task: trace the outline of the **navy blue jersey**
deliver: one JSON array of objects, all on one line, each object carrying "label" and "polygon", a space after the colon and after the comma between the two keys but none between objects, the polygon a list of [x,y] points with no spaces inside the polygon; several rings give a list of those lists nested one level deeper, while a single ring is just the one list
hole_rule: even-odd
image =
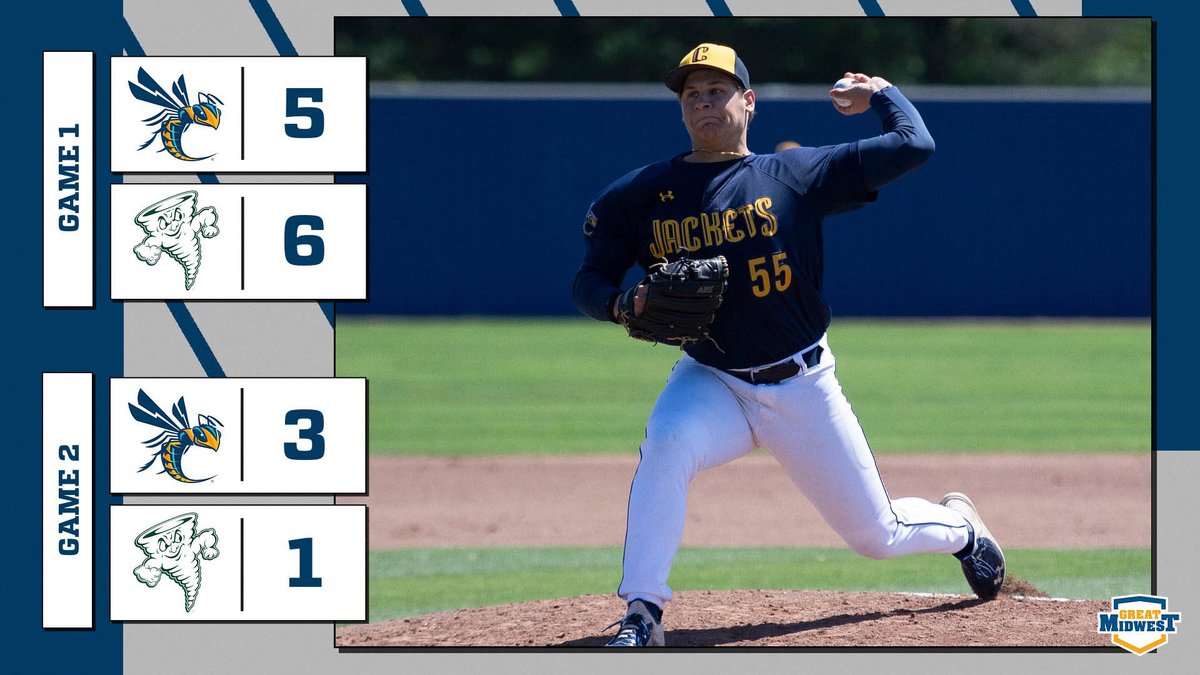
[{"label": "navy blue jersey", "polygon": [[883,136],[832,146],[802,148],[711,163],[684,162],[685,154],[632,171],[606,188],[591,206],[584,224],[586,252],[574,285],[574,300],[581,311],[597,319],[613,321],[609,311],[626,271],[636,263],[646,270],[653,264],[686,256],[701,259],[723,254],[731,265],[728,287],[711,329],[712,340],[686,346],[685,351],[702,363],[719,368],[744,368],[774,363],[818,341],[830,323],[830,310],[821,293],[823,273],[822,221],[826,215],[859,207],[875,199],[875,191],[923,163],[933,151],[933,141],[917,112],[894,86],[872,95],[871,105],[884,124]]}]

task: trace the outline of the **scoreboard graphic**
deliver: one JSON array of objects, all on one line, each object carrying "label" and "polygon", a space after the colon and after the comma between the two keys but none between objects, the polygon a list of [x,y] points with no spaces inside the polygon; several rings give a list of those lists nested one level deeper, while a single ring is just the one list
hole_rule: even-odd
[{"label": "scoreboard graphic", "polygon": [[[16,647],[45,662],[31,671],[144,672],[151,651],[175,672],[609,672],[618,666],[607,653],[530,650],[354,653],[334,645],[333,625],[369,620],[368,510],[336,502],[336,496],[369,493],[367,418],[369,379],[334,377],[335,302],[369,299],[368,244],[372,228],[398,226],[367,210],[368,191],[390,189],[370,182],[369,154],[389,151],[370,121],[367,59],[333,55],[333,21],[337,16],[518,15],[569,17],[634,13],[763,16],[782,13],[865,17],[978,14],[984,16],[1126,15],[1154,17],[1161,82],[1183,80],[1185,9],[1122,2],[988,1],[780,3],[769,0],[678,0],[657,7],[578,0],[467,3],[451,0],[348,1],[223,0],[199,3],[97,2],[76,10],[31,6],[33,28],[16,43],[23,57],[14,74],[23,99],[41,94],[40,134],[28,132],[25,118],[11,130],[23,158],[41,152],[41,200],[32,185],[13,188],[24,233],[15,244],[12,288],[27,289],[12,326],[29,326],[28,353],[10,353],[11,386],[40,387],[40,398],[16,390],[11,415],[27,431],[18,439],[14,521],[38,522],[40,556],[18,572]],[[1200,250],[1178,172],[1191,138],[1158,152],[1157,235],[1161,244],[1156,324],[1158,368],[1177,372],[1156,395],[1174,438],[1199,439],[1177,412],[1195,374],[1194,266],[1163,256]],[[1129,664],[1108,654],[979,653],[893,654],[737,653],[739,666],[773,673],[815,668],[927,672],[930,659],[952,666],[970,657],[974,672],[1005,672],[1083,657],[1094,672],[1115,672]],[[1181,606],[1200,606],[1200,586],[1187,573],[1197,552],[1174,515],[1196,506],[1194,492],[1178,488],[1200,479],[1196,457],[1179,452],[1159,482],[1157,590]],[[1180,105],[1167,100],[1157,106],[1157,139],[1186,136]],[[716,672],[702,654],[669,654],[651,668],[665,672]],[[1162,658],[1176,664],[1200,655],[1200,648],[1182,636]],[[366,174],[366,184],[337,184],[336,174]],[[41,220],[41,245],[27,225]]]},{"label": "scoreboard graphic", "polygon": [[366,300],[366,186],[325,184],[254,184],[240,183],[186,186],[175,184],[124,184],[111,186],[110,199],[112,294],[113,300]]},{"label": "scoreboard graphic", "polygon": [[114,57],[111,66],[111,170],[121,173],[228,172],[307,172],[318,173],[361,172],[366,171],[366,58],[306,57],[300,58],[170,57]]},{"label": "scoreboard graphic", "polygon": [[[80,438],[94,425],[93,373],[45,373],[43,383],[43,419],[48,483],[44,491],[45,575],[67,565],[70,594],[60,586],[43,596],[43,628],[93,628],[96,612],[88,603],[94,572],[76,564],[79,551],[109,550],[110,621],[364,621],[366,617],[366,508],[358,506],[273,505],[216,506],[193,503],[197,495],[360,495],[366,492],[366,380],[332,378],[114,378],[109,381],[108,442]],[[245,182],[221,184],[214,172],[363,172],[366,153],[365,58],[269,58],[120,56],[110,59],[110,170],[114,176],[214,173],[194,188],[166,182],[108,185],[110,213],[99,214],[90,184],[100,169],[86,148],[100,142],[89,119],[94,99],[47,100],[45,130],[46,181],[44,268],[55,282],[45,285],[45,308],[86,307],[97,294],[93,259],[99,223],[105,223],[111,237],[111,301],[311,301],[366,298],[366,186]],[[91,52],[46,52],[44,91],[58,92],[64,82],[90,85],[95,66]],[[171,496],[170,503],[110,506],[110,545],[99,548],[90,501],[94,494]],[[184,592],[181,606],[143,592],[166,578]],[[97,485],[93,470],[100,446],[109,463],[109,485]],[[150,358],[147,367],[154,375],[172,375],[178,363]],[[290,574],[285,569],[290,548],[300,551]],[[198,599],[202,578],[207,578],[204,602]],[[49,469],[64,462],[78,469]]]}]

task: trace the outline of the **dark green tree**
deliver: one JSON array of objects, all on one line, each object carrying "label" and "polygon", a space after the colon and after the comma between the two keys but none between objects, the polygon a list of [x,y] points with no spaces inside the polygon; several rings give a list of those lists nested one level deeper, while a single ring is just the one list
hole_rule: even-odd
[{"label": "dark green tree", "polygon": [[846,69],[881,74],[904,84],[1112,86],[1150,87],[1152,40],[1149,19],[1107,18],[574,18],[545,17],[469,18],[419,17],[367,18],[341,17],[335,24],[336,54],[369,56],[370,79],[398,81],[483,81],[656,82],[685,51],[703,40],[733,45],[748,63],[754,82],[826,83]]}]

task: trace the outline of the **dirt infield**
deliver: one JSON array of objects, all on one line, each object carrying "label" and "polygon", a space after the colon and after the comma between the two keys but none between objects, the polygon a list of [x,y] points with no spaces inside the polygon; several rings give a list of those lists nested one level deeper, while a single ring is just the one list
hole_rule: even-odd
[{"label": "dirt infield", "polygon": [[[622,546],[628,490],[637,462],[636,456],[531,456],[468,458],[372,458],[367,498],[339,498],[339,503],[369,504],[370,548],[481,546]],[[979,507],[991,531],[1005,546],[1070,548],[1147,547],[1150,543],[1150,455],[887,455],[878,457],[879,468],[891,496],[919,496],[935,501],[948,491],[965,491]],[[770,457],[757,453],[699,475],[691,487],[683,545],[701,547],[770,546],[839,547],[844,545]]]},{"label": "dirt infield", "polygon": [[[339,503],[368,503],[371,548],[451,546],[620,546],[623,540],[626,500],[636,456],[564,457],[525,456],[497,458],[372,458],[368,497],[338,499]],[[1003,596],[989,603],[965,596],[780,590],[681,591],[668,609],[667,646],[873,647],[942,646],[1103,647],[1109,638],[1095,633],[1096,615],[1107,604],[1102,601],[1062,601],[1036,597],[1038,590],[1011,576]],[[890,495],[938,498],[948,490],[969,493],[1003,546],[1015,548],[1147,547],[1150,543],[1151,463],[1149,455],[916,455],[879,457],[878,464]],[[337,628],[339,647],[600,646],[608,638],[603,627],[623,614],[621,600],[606,594],[439,613],[379,623]],[[690,492],[684,546],[844,546],[768,456],[754,455],[698,476]]]},{"label": "dirt infield", "polygon": [[[829,592],[789,590],[740,590],[732,591],[684,591],[677,593],[665,621],[667,647],[1100,647],[1110,643],[1108,636],[1096,633],[1097,613],[1106,608],[1104,601],[1058,601],[1043,599],[1004,597],[988,602],[962,596]],[[624,606],[615,596],[587,596],[439,613],[373,624],[337,628],[337,644],[341,647],[454,647],[459,646],[600,647],[617,629],[604,626],[622,615]]]}]

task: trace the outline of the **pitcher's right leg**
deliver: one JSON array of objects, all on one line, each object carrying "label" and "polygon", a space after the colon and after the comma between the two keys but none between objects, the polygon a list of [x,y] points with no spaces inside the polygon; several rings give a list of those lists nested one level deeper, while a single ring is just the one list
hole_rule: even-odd
[{"label": "pitcher's right leg", "polygon": [[667,581],[671,566],[683,535],[688,488],[692,479],[699,471],[729,462],[752,451],[755,443],[738,399],[720,378],[685,355],[675,367],[650,416],[629,498],[622,582],[617,593],[628,602],[641,598],[662,607],[673,597]]}]

